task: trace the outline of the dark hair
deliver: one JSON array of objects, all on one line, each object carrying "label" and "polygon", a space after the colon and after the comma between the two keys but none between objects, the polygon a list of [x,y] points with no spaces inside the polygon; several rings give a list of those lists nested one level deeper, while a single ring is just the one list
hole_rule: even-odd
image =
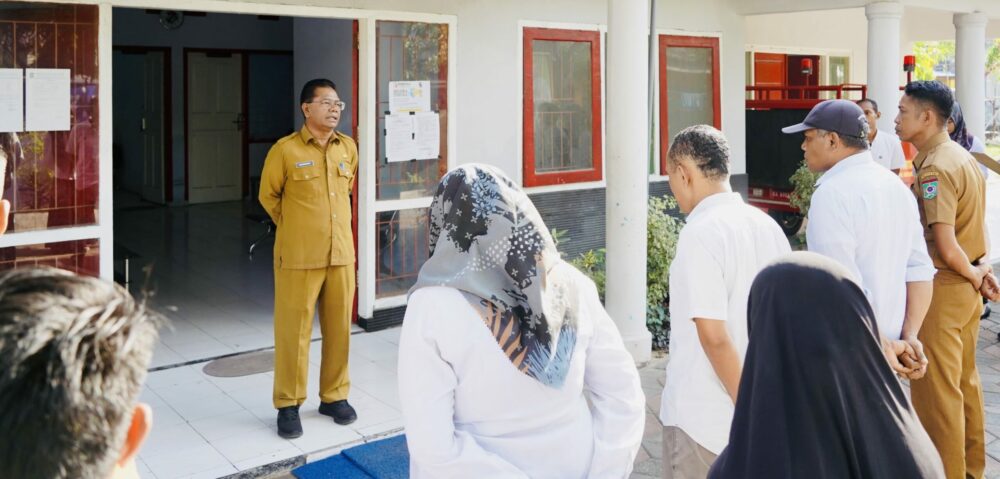
[{"label": "dark hair", "polygon": [[317,88],[330,88],[336,91],[336,85],[331,80],[325,79],[314,79],[307,82],[302,88],[300,96],[300,104],[311,102],[315,96]]},{"label": "dark hair", "polygon": [[914,81],[907,84],[904,90],[906,95],[919,102],[927,108],[933,110],[938,120],[938,125],[944,125],[951,114],[954,102],[954,97],[949,87],[938,81]]},{"label": "dark hair", "polygon": [[967,150],[971,150],[974,140],[974,136],[970,133],[968,131],[960,105],[957,100],[955,101],[949,118],[955,126],[954,130],[950,135],[951,139],[961,145]]},{"label": "dark hair", "polygon": [[862,104],[865,103],[869,103],[872,107],[875,112],[878,113],[879,111],[878,103],[874,100],[870,98],[863,98],[865,99],[857,100],[855,103],[863,108]]},{"label": "dark hair", "polygon": [[28,268],[11,271],[0,277],[0,432],[0,478],[39,477],[63,479],[94,479],[106,477],[118,459],[153,351],[159,320],[121,287],[106,281],[51,268]]},{"label": "dark hair", "polygon": [[708,179],[717,180],[726,179],[729,175],[730,151],[727,141],[722,132],[711,126],[705,125],[696,125],[684,129],[675,135],[668,153],[668,158],[671,162],[675,162],[684,157],[691,159]]}]

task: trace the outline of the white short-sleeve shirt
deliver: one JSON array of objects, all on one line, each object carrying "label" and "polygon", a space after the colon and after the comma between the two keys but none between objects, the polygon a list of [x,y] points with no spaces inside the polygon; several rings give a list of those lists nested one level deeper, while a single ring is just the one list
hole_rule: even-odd
[{"label": "white short-sleeve shirt", "polygon": [[758,272],[772,260],[790,251],[789,242],[775,221],[758,209],[745,203],[738,193],[721,193],[707,197],[696,206],[689,216],[679,238],[676,254],[670,269],[670,313],[671,317],[670,358],[667,366],[665,387],[661,400],[660,418],[664,426],[677,426],[700,445],[717,454],[727,445],[734,408],[732,401],[701,346],[694,319],[700,318],[726,321],[727,330],[742,359],[748,346],[747,303],[751,284]]},{"label": "white short-sleeve shirt", "polygon": [[812,197],[806,235],[809,250],[836,260],[850,270],[867,295],[875,313],[880,332],[889,339],[899,339],[906,309],[906,282],[932,280],[936,271],[928,254],[915,198],[897,176],[872,162],[869,152],[865,151],[842,160],[822,176]]},{"label": "white short-sleeve shirt", "polygon": [[892,170],[901,169],[905,164],[905,156],[902,147],[901,142],[897,136],[892,133],[881,130],[878,130],[874,139],[871,143],[870,148],[871,155],[874,161],[887,169]]}]

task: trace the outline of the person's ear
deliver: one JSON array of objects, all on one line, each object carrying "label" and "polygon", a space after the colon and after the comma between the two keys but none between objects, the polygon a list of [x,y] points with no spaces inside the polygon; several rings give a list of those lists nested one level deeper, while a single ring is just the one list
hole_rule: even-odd
[{"label": "person's ear", "polygon": [[310,105],[309,103],[302,103],[300,106],[301,110],[305,119],[309,117]]},{"label": "person's ear", "polygon": [[924,108],[919,115],[919,120],[922,125],[926,126],[937,122],[931,113],[929,108]]},{"label": "person's ear", "polygon": [[881,116],[881,112],[875,112],[875,117],[876,119],[880,119],[882,115]]},{"label": "person's ear", "polygon": [[837,149],[839,142],[839,133],[830,131],[826,136],[827,144],[828,148],[832,150]]},{"label": "person's ear", "polygon": [[134,460],[143,444],[147,438],[152,426],[152,411],[149,405],[142,403],[137,403],[131,415],[131,420],[124,443],[123,443],[120,455],[116,463],[117,468],[124,468],[129,466]]},{"label": "person's ear", "polygon": [[675,169],[675,173],[678,174],[682,184],[686,186],[690,186],[693,182],[693,176],[690,171],[687,163],[682,161],[678,161]]}]

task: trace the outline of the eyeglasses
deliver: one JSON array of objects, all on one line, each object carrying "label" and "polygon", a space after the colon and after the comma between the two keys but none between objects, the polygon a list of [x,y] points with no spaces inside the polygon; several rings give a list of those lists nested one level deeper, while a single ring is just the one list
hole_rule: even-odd
[{"label": "eyeglasses", "polygon": [[342,110],[346,107],[346,103],[339,100],[324,99],[322,100],[314,100],[308,103],[318,103],[325,108],[329,110],[333,109]]}]

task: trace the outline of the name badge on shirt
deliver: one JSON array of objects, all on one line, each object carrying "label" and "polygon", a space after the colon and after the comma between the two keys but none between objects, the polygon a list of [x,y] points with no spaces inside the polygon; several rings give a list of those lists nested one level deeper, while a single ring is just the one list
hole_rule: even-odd
[{"label": "name badge on shirt", "polygon": [[302,168],[311,166],[315,165],[313,161],[308,161],[304,162],[300,162],[295,164],[296,169],[297,168]]}]

